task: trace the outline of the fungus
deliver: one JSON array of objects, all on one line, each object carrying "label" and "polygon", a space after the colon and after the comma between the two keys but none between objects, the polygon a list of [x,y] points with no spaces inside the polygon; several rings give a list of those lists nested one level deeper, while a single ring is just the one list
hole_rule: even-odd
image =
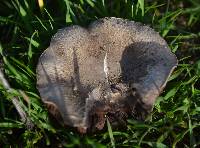
[{"label": "fungus", "polygon": [[53,36],[49,47],[41,54],[37,67],[37,87],[43,102],[45,103],[48,109],[58,120],[71,127],[76,127],[81,133],[103,129],[107,117],[113,125],[118,125],[125,122],[127,118],[131,115],[138,119],[144,119],[151,110],[156,99],[162,91],[166,84],[168,78],[177,64],[176,56],[171,52],[165,40],[159,34],[149,27],[137,22],[112,17],[110,18],[103,18],[96,21],[89,25],[88,29],[75,25],[61,29]]}]

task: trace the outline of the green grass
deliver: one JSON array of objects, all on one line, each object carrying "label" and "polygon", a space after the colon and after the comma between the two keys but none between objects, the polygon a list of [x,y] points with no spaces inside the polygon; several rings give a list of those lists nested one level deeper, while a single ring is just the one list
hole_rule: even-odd
[{"label": "green grass", "polygon": [[[200,20],[200,4],[199,0],[170,0],[166,1],[148,0],[117,0],[113,1],[105,0],[44,0],[44,6],[39,7],[37,1],[31,0],[1,0],[0,5],[0,67],[4,72],[13,90],[8,92],[0,83],[0,147],[81,147],[156,147],[160,148],[171,147],[200,147],[200,46],[200,30],[199,26]],[[47,48],[50,42],[51,37],[60,28],[74,24],[78,24],[82,26],[86,26],[92,21],[105,16],[114,16],[142,22],[149,25],[157,31],[165,38],[172,51],[177,55],[179,62],[178,66],[169,79],[166,87],[154,106],[154,109],[145,122],[136,121],[130,118],[128,121],[127,129],[121,130],[113,130],[108,120],[107,122],[108,130],[94,135],[86,135],[82,136],[70,129],[61,126],[57,126],[53,121],[49,119],[48,113],[41,101],[36,86],[36,79],[35,70],[38,59],[43,50]],[[20,119],[11,101],[14,96],[19,98],[21,105],[36,126],[32,130],[28,130],[25,125]]]}]

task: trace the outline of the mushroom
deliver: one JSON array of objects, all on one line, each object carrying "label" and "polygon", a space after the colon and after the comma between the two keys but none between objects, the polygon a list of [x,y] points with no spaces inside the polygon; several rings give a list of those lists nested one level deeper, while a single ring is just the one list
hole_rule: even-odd
[{"label": "mushroom", "polygon": [[49,47],[41,54],[37,67],[37,87],[43,102],[45,103],[48,109],[58,120],[68,126],[75,127],[82,133],[103,129],[106,118],[114,125],[118,125],[124,123],[125,119],[131,115],[138,119],[144,119],[151,111],[154,103],[156,99],[162,91],[166,84],[168,78],[177,64],[176,56],[171,52],[165,40],[159,34],[149,27],[140,23],[119,18],[107,17],[95,21],[86,28],[75,25],[61,29],[53,36]]}]

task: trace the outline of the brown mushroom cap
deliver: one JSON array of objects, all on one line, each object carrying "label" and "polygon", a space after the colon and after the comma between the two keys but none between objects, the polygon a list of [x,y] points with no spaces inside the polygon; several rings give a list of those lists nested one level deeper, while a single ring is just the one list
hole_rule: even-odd
[{"label": "brown mushroom cap", "polygon": [[40,93],[43,102],[49,106],[50,110],[56,117],[60,113],[65,124],[71,126],[80,128],[84,130],[91,128],[95,128],[102,129],[104,125],[105,115],[109,116],[109,114],[120,116],[118,113],[130,114],[135,112],[139,112],[145,115],[150,112],[156,99],[164,87],[167,79],[177,64],[176,56],[171,52],[166,42],[159,34],[149,27],[136,22],[113,17],[100,19],[94,22],[86,29],[79,26],[73,26],[62,29],[57,32],[52,39],[50,45],[43,53],[39,59],[37,70],[37,87]]}]

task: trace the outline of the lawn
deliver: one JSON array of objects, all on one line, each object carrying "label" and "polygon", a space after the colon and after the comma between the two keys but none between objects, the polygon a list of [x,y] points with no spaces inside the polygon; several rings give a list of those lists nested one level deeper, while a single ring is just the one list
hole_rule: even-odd
[{"label": "lawn", "polygon": [[[103,147],[156,147],[160,148],[173,147],[187,148],[192,147],[200,147],[200,47],[200,0],[194,0],[114,0],[36,0],[0,0],[0,69],[4,74],[5,78],[10,85],[9,89],[0,81],[0,147]],[[64,127],[60,125],[51,117],[40,99],[39,93],[36,88],[36,67],[38,59],[41,54],[49,45],[52,36],[56,33],[58,29],[75,24],[85,27],[93,21],[103,17],[110,17],[112,16],[132,20],[143,23],[153,28],[166,40],[172,52],[176,54],[179,64],[169,79],[166,87],[155,103],[152,113],[147,118],[144,122],[138,121],[130,117],[127,121],[127,127],[124,129],[112,129],[108,121],[105,130],[94,134],[89,134],[81,135],[73,129]],[[14,104],[14,100],[18,100],[18,105],[23,109],[29,120],[24,120],[18,113]]]}]

